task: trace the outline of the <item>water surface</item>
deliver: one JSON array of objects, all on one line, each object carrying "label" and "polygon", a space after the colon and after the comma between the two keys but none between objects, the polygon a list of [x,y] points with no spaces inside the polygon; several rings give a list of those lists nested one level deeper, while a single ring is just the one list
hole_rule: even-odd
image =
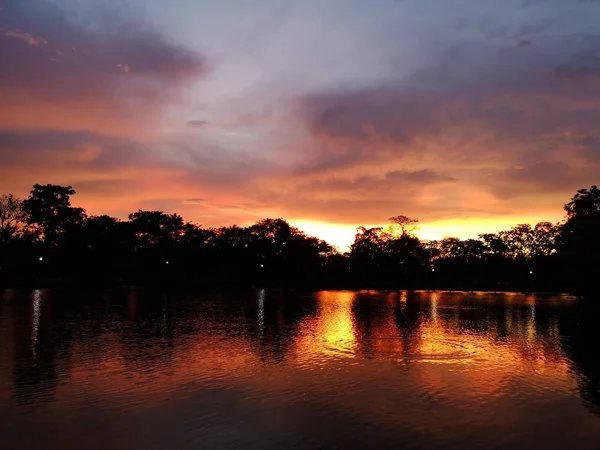
[{"label": "water surface", "polygon": [[333,291],[304,294],[279,291],[209,292],[190,294],[164,294],[131,289],[106,292],[30,291],[5,291],[0,294],[0,437],[3,449],[84,449],[375,448],[600,449],[600,347],[595,310],[572,298],[517,295]]}]

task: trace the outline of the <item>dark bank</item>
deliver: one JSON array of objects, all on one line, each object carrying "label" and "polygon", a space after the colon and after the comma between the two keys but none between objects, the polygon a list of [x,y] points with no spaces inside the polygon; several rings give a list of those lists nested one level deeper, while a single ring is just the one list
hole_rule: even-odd
[{"label": "dark bank", "polygon": [[422,241],[413,234],[419,222],[406,216],[393,216],[387,228],[358,228],[354,242],[349,252],[343,254],[323,240],[307,235],[282,219],[264,219],[253,225],[210,228],[184,221],[181,216],[160,211],[136,211],[123,220],[104,215],[100,216],[87,215],[84,209],[71,205],[71,198],[76,192],[71,186],[35,185],[28,198],[20,200],[11,194],[0,197],[0,285],[33,287],[153,285],[168,286],[235,286],[284,287],[310,289],[409,289],[481,291],[560,292],[594,296],[600,274],[600,191],[596,186],[578,191],[565,206],[566,218],[559,224],[543,222],[533,226],[522,224],[501,233],[480,235],[478,239],[461,240],[449,237],[439,241]]}]

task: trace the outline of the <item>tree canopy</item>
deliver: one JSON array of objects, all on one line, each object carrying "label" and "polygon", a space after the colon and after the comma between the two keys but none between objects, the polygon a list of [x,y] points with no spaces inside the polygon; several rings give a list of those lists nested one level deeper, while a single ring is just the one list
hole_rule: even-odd
[{"label": "tree canopy", "polygon": [[523,223],[500,233],[480,235],[477,239],[444,238],[438,241],[422,241],[415,236],[418,220],[402,215],[391,217],[389,227],[359,228],[349,252],[342,254],[323,240],[307,235],[281,218],[266,218],[252,225],[205,228],[170,212],[137,210],[123,220],[105,215],[88,216],[85,210],[70,203],[76,192],[72,186],[36,185],[23,201],[10,194],[0,197],[0,280],[3,284],[35,283],[40,284],[61,284],[69,281],[136,284],[165,282],[214,284],[223,283],[302,285],[319,287],[366,288],[531,290],[588,292],[600,275],[600,191],[596,186],[578,191],[565,206],[566,220],[559,224],[541,222],[533,226]]}]

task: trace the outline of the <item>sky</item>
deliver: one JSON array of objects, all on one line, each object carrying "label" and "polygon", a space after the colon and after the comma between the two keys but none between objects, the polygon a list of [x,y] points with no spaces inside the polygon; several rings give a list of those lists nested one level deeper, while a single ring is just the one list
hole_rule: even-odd
[{"label": "sky", "polygon": [[121,217],[142,208],[176,213],[205,226],[246,225],[266,217],[282,217],[298,227],[343,248],[351,243],[357,226],[376,226],[399,214],[419,219],[421,238],[471,237],[525,223],[562,220],[563,206],[577,190],[598,183],[600,176],[600,0],[218,0],[0,0],[0,192],[26,196],[34,183],[72,185],[78,193],[72,201],[92,214],[109,214]]}]

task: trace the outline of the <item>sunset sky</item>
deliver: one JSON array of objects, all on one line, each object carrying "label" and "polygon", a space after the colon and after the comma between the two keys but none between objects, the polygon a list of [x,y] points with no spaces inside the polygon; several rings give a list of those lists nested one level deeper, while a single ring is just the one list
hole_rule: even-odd
[{"label": "sunset sky", "polygon": [[78,192],[74,202],[92,214],[108,213],[123,218],[136,209],[161,209],[208,226],[251,223],[265,217],[283,217],[302,229],[343,247],[351,243],[356,227],[384,224],[390,216],[402,214],[421,220],[421,238],[468,237],[525,222],[562,219],[562,205],[579,189],[600,182],[600,0],[195,0],[0,0],[0,192],[26,196],[33,183],[71,184]]}]

